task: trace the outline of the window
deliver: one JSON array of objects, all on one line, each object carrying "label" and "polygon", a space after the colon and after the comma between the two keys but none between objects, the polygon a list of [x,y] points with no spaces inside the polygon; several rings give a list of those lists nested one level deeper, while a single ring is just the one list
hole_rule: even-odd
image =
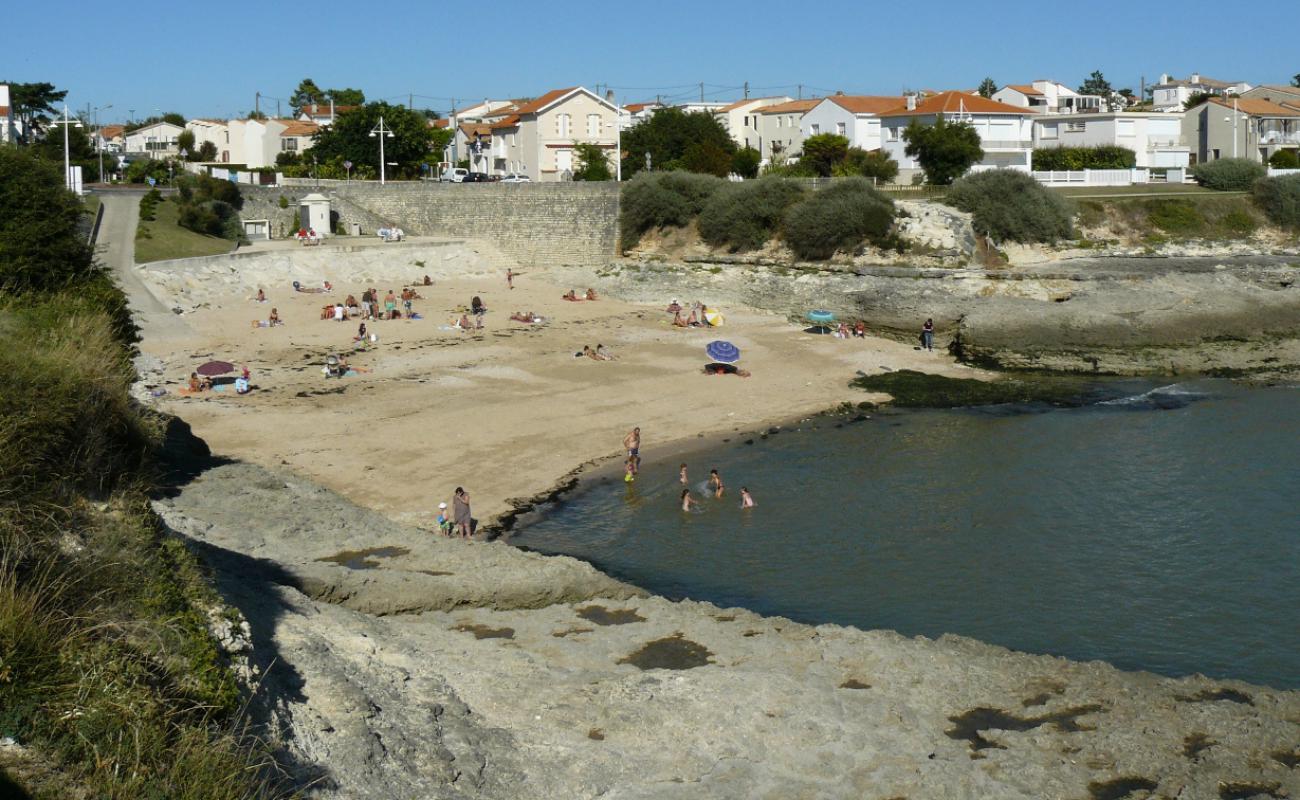
[{"label": "window", "polygon": [[1044,124],[1041,129],[1041,139],[1058,139],[1058,126],[1054,124]]},{"label": "window", "polygon": [[1117,120],[1117,135],[1123,137],[1132,137],[1136,135],[1136,126],[1134,120]]},{"label": "window", "polygon": [[810,124],[811,135],[820,135],[820,125],[816,123]]},{"label": "window", "polygon": [[587,114],[587,135],[590,137],[598,137],[601,132],[601,119],[599,114]]},{"label": "window", "polygon": [[516,145],[516,134],[511,132],[508,136],[508,144],[512,147]]},{"label": "window", "polygon": [[570,134],[570,129],[571,115],[566,113],[562,114],[558,114],[556,118],[556,123],[557,135],[561,137],[568,137]]},{"label": "window", "polygon": [[782,127],[782,119],[780,116],[776,117],[776,127],[778,128]]},{"label": "window", "polygon": [[1066,133],[1083,133],[1086,129],[1086,122],[1069,122],[1066,126]]},{"label": "window", "polygon": [[298,148],[298,141],[296,137],[286,137],[281,139],[281,150],[288,152],[296,152]]},{"label": "window", "polygon": [[842,122],[836,122],[836,134],[840,136],[846,136],[846,123]]}]

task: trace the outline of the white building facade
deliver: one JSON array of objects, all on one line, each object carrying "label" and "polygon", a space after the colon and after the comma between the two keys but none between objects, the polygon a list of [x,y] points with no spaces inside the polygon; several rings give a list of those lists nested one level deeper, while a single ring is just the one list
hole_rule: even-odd
[{"label": "white building facade", "polygon": [[800,153],[803,137],[801,126],[803,115],[820,103],[819,99],[797,100],[762,107],[752,112],[756,119],[757,148],[760,152],[762,164],[779,164]]},{"label": "white building facade", "polygon": [[1186,102],[1195,95],[1202,94],[1223,97],[1242,94],[1251,89],[1251,84],[1240,81],[1222,81],[1204,76],[1198,73],[1193,73],[1186,79],[1178,79],[1166,74],[1161,74],[1159,83],[1152,89],[1152,108],[1158,111],[1175,112],[1184,112]]},{"label": "white building facade", "polygon": [[552,90],[532,101],[516,106],[513,113],[490,124],[490,148],[489,173],[498,175],[512,173],[526,175],[534,182],[551,182],[569,179],[578,165],[574,148],[577,143],[592,144],[601,148],[614,172],[620,111],[614,104],[583,87]]},{"label": "white building facade", "polygon": [[1191,150],[1184,135],[1181,115],[1153,112],[1103,112],[1090,114],[1055,115],[1034,119],[1033,126],[1034,148],[1089,147],[1112,145],[1134,150],[1136,157],[1136,166],[1140,168],[1161,167],[1188,167]]},{"label": "white building facade", "polygon": [[899,181],[905,183],[920,172],[920,165],[906,154],[903,133],[913,121],[923,125],[933,125],[939,119],[970,124],[980,136],[984,157],[971,171],[1001,168],[1030,172],[1033,143],[1033,126],[1036,115],[1027,109],[1016,107],[976,95],[950,91],[924,98],[911,99],[899,110],[882,114],[883,149],[900,165]]},{"label": "white building facade", "polygon": [[800,123],[803,138],[824,134],[832,134],[847,138],[850,145],[868,151],[882,149],[883,143],[881,113],[904,110],[907,102],[900,96],[864,96],[836,95],[823,99],[803,116]]},{"label": "white building facade", "polygon": [[783,103],[789,102],[793,99],[784,95],[759,98],[749,98],[727,105],[713,113],[738,147],[759,149],[759,139],[758,112],[763,108]]},{"label": "white building facade", "polygon": [[156,122],[125,134],[124,141],[126,154],[147,155],[153,158],[163,158],[178,155],[177,139],[184,128],[167,122]]},{"label": "white building facade", "polygon": [[1102,97],[1095,95],[1082,95],[1057,81],[1049,80],[1035,80],[1030,84],[1005,86],[992,95],[991,99],[1006,104],[1028,109],[1040,114],[1061,114],[1094,113],[1105,109],[1105,102]]}]

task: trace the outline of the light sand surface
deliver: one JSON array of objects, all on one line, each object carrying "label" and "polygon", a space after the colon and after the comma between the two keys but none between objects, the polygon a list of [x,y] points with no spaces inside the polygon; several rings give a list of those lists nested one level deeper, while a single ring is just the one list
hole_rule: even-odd
[{"label": "light sand surface", "polygon": [[[642,428],[644,455],[663,454],[684,440],[743,430],[873,398],[848,385],[855,373],[907,368],[969,376],[977,373],[941,355],[880,338],[842,340],[804,333],[781,317],[740,308],[725,308],[726,325],[716,329],[675,329],[663,308],[627,304],[611,298],[575,303],[560,299],[567,286],[552,285],[544,272],[525,269],[510,291],[502,274],[474,275],[416,287],[425,298],[414,303],[425,319],[368,323],[381,340],[365,352],[351,352],[359,320],[342,323],[318,319],[324,302],[362,293],[362,285],[337,283],[331,295],[298,294],[289,287],[268,287],[266,304],[252,303],[247,290],[179,317],[162,329],[145,320],[143,352],[160,360],[167,393],[157,403],[185,420],[220,455],[296,470],[364,505],[407,523],[427,525],[458,485],[470,492],[475,517],[483,523],[510,509],[510,500],[544,493],[579,465],[619,454],[623,437],[634,425]],[[242,397],[227,391],[186,398],[176,394],[194,368],[211,357],[249,366],[255,391]],[[704,375],[705,344],[723,338],[738,346],[750,378]],[[489,307],[484,331],[467,333],[445,328],[475,294]],[[344,378],[324,378],[321,368],[328,353],[346,354],[350,363],[371,371]],[[600,342],[613,351],[617,359],[606,363],[573,356],[575,352]],[[511,312],[530,310],[546,318],[540,326],[509,321]],[[266,318],[272,306],[278,308],[283,327],[252,328],[251,321]],[[381,293],[401,285],[377,285]]]}]

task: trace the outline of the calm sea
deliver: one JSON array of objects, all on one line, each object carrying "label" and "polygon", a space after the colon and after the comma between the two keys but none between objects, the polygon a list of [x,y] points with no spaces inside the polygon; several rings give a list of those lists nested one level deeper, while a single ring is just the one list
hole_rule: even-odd
[{"label": "calm sea", "polygon": [[[576,555],[619,577],[669,597],[690,597],[815,623],[828,622],[931,636],[955,633],[1029,652],[1108,661],[1118,666],[1178,676],[1195,673],[1300,689],[1300,387],[1251,388],[1209,380],[1158,387],[1123,384],[1112,400],[1076,409],[1006,408],[880,413],[854,424],[826,417],[746,446],[739,440],[689,457],[691,491],[704,502],[699,513],[682,513],[676,462],[648,468],[631,488],[619,480],[586,481],[579,491],[513,536],[513,543],[544,552]],[[702,483],[716,466],[729,489],[721,500],[706,497]],[[748,485],[759,507],[739,509],[740,485]]]}]

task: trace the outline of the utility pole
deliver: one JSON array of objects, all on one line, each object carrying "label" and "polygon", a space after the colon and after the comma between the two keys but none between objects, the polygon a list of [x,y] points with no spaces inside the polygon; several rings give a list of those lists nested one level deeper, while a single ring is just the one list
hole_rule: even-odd
[{"label": "utility pole", "polygon": [[704,83],[701,81],[699,85],[700,89],[700,102],[703,103],[704,101]]},{"label": "utility pole", "polygon": [[67,105],[65,104],[63,116],[62,120],[54,120],[51,124],[63,126],[64,136],[64,169],[65,185],[68,190],[72,191],[72,175],[70,167],[70,159],[69,138],[68,129],[70,126],[83,127],[82,123],[74,117],[70,116]]},{"label": "utility pole", "polygon": [[798,84],[798,94],[797,99],[802,100],[802,84]]},{"label": "utility pole", "polygon": [[413,110],[413,93],[408,93],[408,110]]},{"label": "utility pole", "polygon": [[380,158],[381,176],[380,182],[383,186],[386,181],[386,167],[384,143],[384,138],[393,138],[394,134],[390,129],[386,129],[383,117],[381,115],[378,125],[368,134],[373,138],[378,137],[380,146]]},{"label": "utility pole", "polygon": [[744,99],[749,99],[749,82],[745,80],[744,85]]},{"label": "utility pole", "polygon": [[255,102],[254,117],[260,117],[260,92],[255,92]]},{"label": "utility pole", "polygon": [[281,100],[277,97],[276,102],[277,112],[275,117],[280,118],[281,116]]}]

